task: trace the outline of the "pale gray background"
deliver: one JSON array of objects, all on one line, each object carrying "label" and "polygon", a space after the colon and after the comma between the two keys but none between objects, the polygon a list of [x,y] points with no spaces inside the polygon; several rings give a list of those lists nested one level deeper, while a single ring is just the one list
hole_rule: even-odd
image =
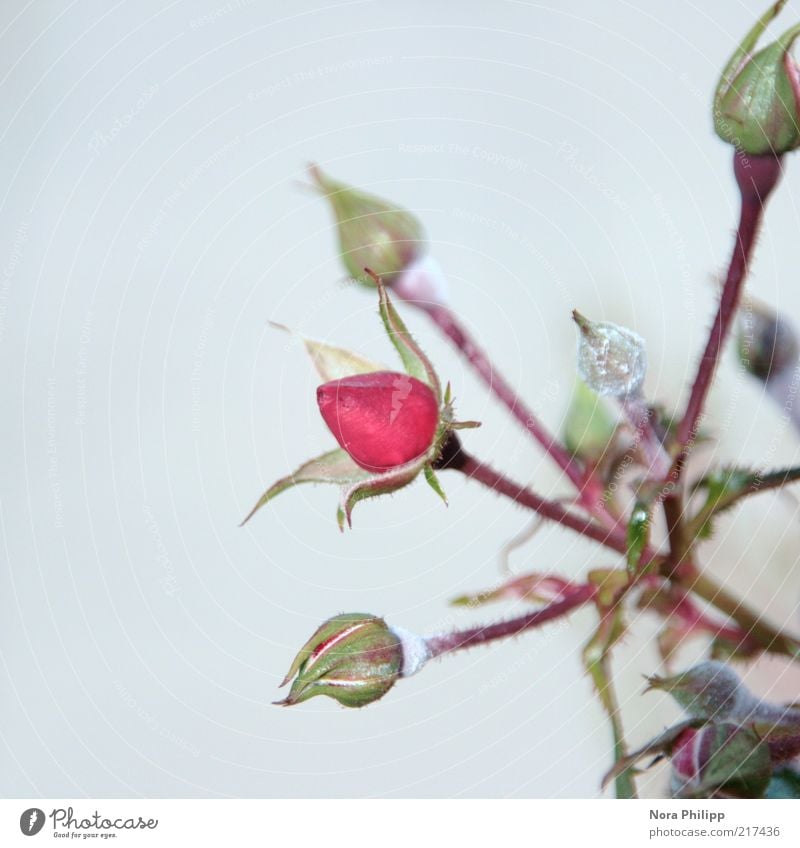
[{"label": "pale gray background", "polygon": [[[448,609],[448,598],[495,583],[497,548],[527,522],[523,512],[453,475],[443,475],[449,510],[423,484],[356,510],[354,531],[338,534],[333,489],[299,489],[280,498],[243,530],[236,526],[266,484],[333,442],[316,413],[313,374],[299,349],[266,325],[271,318],[394,362],[369,293],[342,290],[328,210],[301,185],[308,160],[417,210],[450,279],[454,303],[549,425],[558,430],[571,391],[575,344],[570,308],[631,325],[647,338],[650,360],[648,395],[677,399],[692,371],[713,309],[714,275],[727,257],[736,210],[727,149],[711,132],[708,101],[722,63],[766,2],[348,2],[4,2],[0,8],[0,269],[0,352],[3,373],[0,578],[0,793],[12,796],[595,796],[610,757],[608,730],[580,667],[578,647],[590,631],[586,612],[517,641],[442,660],[364,711],[348,711],[322,698],[290,711],[269,705],[294,653],[322,619],[345,610],[368,610],[421,633],[522,611],[513,603],[468,614]],[[795,623],[800,581],[796,508],[788,498],[765,496],[726,522],[705,557],[754,602]],[[553,496],[569,491],[547,460],[525,440],[419,314],[408,321],[455,390],[461,415],[485,422],[468,440],[474,451]],[[711,407],[721,457],[774,464],[798,461],[797,440],[754,384],[742,378],[729,351]],[[800,162],[789,161],[785,184],[771,205],[752,284],[755,294],[800,317],[798,213],[794,200]],[[632,742],[640,742],[676,715],[664,697],[641,694],[641,673],[657,671],[650,618],[636,621],[617,666]],[[581,573],[615,559],[557,529],[547,529],[514,561],[515,567]],[[761,662],[753,682],[765,694],[777,676]],[[779,675],[771,696],[797,697],[797,684]],[[781,17],[785,29],[800,15],[797,2]]]}]

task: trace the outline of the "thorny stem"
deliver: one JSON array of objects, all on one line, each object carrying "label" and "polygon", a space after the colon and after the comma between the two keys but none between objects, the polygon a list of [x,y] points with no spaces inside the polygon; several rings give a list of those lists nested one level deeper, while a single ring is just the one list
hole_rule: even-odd
[{"label": "thorny stem", "polygon": [[794,659],[800,658],[800,641],[774,628],[757,615],[723,587],[704,574],[698,573],[686,584],[686,588],[725,614],[739,625],[744,632],[765,651],[788,656]]},{"label": "thorny stem", "polygon": [[734,172],[740,192],[741,200],[740,218],[732,254],[717,313],[701,358],[685,412],[678,426],[677,435],[678,452],[670,474],[674,483],[679,479],[687,456],[695,439],[707,396],[722,348],[731,328],[738,305],[767,199],[778,181],[781,173],[781,160],[779,156],[770,155],[749,157],[737,150],[734,154]]},{"label": "thorny stem", "polygon": [[499,639],[516,636],[523,632],[564,616],[594,599],[598,588],[590,584],[579,586],[564,599],[516,618],[487,625],[428,637],[426,642],[430,656],[434,657],[483,644]]},{"label": "thorny stem", "polygon": [[470,478],[548,519],[567,527],[622,554],[627,554],[627,541],[624,535],[618,531],[605,528],[598,524],[592,519],[574,514],[557,502],[543,498],[528,488],[511,480],[466,452],[452,433],[450,439],[436,467],[458,470]]},{"label": "thorny stem", "polygon": [[581,470],[560,441],[550,434],[534,413],[492,364],[485,351],[481,349],[451,309],[443,305],[426,301],[408,300],[408,303],[423,310],[469,362],[498,400],[505,405],[514,417],[548,453],[573,483],[579,492],[583,492],[585,481]]}]

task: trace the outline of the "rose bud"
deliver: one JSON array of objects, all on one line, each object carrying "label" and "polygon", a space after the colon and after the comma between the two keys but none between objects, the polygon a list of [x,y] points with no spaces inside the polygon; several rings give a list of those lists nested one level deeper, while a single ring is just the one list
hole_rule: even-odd
[{"label": "rose bud", "polygon": [[323,384],[317,388],[317,401],[322,417],[340,445],[360,467],[373,471],[384,471],[407,463],[425,454],[433,443],[439,422],[439,408],[432,390],[419,380],[406,374],[384,371],[355,375]]},{"label": "rose bud", "polygon": [[740,360],[747,371],[762,382],[766,382],[782,373],[796,364],[800,350],[796,333],[789,322],[764,305],[753,304],[751,308],[742,310],[738,339],[738,348]]},{"label": "rose bud", "polygon": [[349,707],[362,707],[383,697],[401,676],[408,676],[419,670],[429,658],[425,640],[406,631],[390,629],[383,619],[367,614],[349,613],[336,616],[325,622],[312,636],[297,655],[282,685],[294,679],[288,696],[277,704],[288,706],[296,704],[318,695],[326,695]]},{"label": "rose bud", "polygon": [[604,401],[581,380],[577,380],[575,386],[570,404],[566,414],[563,431],[564,443],[571,454],[585,461],[595,464],[606,458],[611,459],[614,454],[614,441],[617,434],[617,419],[606,406]]},{"label": "rose bud", "polygon": [[477,421],[455,421],[450,385],[443,391],[436,371],[397,313],[381,280],[376,278],[379,300],[379,313],[390,341],[398,354],[406,373],[390,372],[352,351],[308,339],[302,340],[323,382],[316,392],[320,413],[341,446],[304,462],[292,473],[276,481],[263,493],[243,523],[279,494],[301,484],[328,483],[341,488],[336,520],[341,528],[352,523],[352,510],[362,500],[392,493],[410,484],[420,475],[445,504],[447,500],[436,473],[436,466],[453,431],[478,426]]},{"label": "rose bud", "polygon": [[593,322],[573,310],[573,319],[579,328],[578,373],[587,386],[600,396],[613,396],[619,398],[638,395],[646,372],[646,357],[644,340],[637,334],[625,328],[609,322]]},{"label": "rose bud", "polygon": [[392,285],[400,274],[412,265],[426,253],[427,241],[422,225],[414,215],[397,205],[328,177],[317,166],[311,165],[310,173],[316,185],[329,201],[336,219],[341,257],[348,272],[353,279],[372,287],[374,283],[364,271],[368,268],[384,279],[386,285]]},{"label": "rose bud", "polygon": [[665,678],[654,676],[648,678],[648,690],[660,690],[669,693],[689,716],[722,720],[746,720],[758,702],[745,687],[736,673],[723,663],[715,661],[706,661],[680,674]]},{"label": "rose bud", "polygon": [[670,756],[672,768],[670,784],[673,797],[680,798],[737,797],[754,798],[763,796],[771,779],[772,764],[768,747],[753,730],[733,724],[722,723],[685,728],[673,742]]},{"label": "rose bud", "polygon": [[793,44],[800,33],[800,25],[793,27],[776,41],[754,54],[753,50],[764,31],[785,5],[785,0],[781,0],[772,5],[744,38],[727,64],[716,90],[714,101],[714,126],[718,136],[744,153],[753,155],[770,154],[780,155],[800,145],[800,85],[798,68],[790,53]]}]

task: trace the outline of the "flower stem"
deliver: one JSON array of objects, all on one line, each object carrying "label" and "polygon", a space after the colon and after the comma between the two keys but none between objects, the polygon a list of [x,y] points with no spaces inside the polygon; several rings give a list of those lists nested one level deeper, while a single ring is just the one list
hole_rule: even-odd
[{"label": "flower stem", "polygon": [[426,642],[430,657],[434,657],[483,644],[500,639],[516,636],[523,632],[564,616],[594,599],[598,588],[589,584],[579,586],[566,598],[516,618],[488,625],[427,637]]},{"label": "flower stem", "polygon": [[441,304],[409,299],[410,304],[423,310],[442,332],[446,335],[484,381],[492,394],[498,399],[555,461],[580,492],[584,489],[584,477],[581,469],[560,441],[551,434],[493,365],[485,352],[475,341],[450,308]]},{"label": "flower stem", "polygon": [[794,659],[800,659],[800,641],[774,628],[757,615],[723,587],[704,574],[698,572],[685,587],[728,616],[760,647],[767,652],[786,655]]},{"label": "flower stem", "polygon": [[679,478],[687,456],[695,439],[705,402],[724,343],[730,331],[740,298],[767,199],[778,182],[781,172],[781,160],[779,156],[770,155],[749,157],[737,150],[734,155],[734,171],[741,198],[740,218],[732,254],[717,313],[701,358],[685,412],[678,426],[677,435],[678,454],[670,474],[675,482]]},{"label": "flower stem", "polygon": [[511,480],[489,466],[467,453],[451,435],[450,445],[446,447],[437,467],[457,470],[487,487],[546,518],[562,525],[605,546],[623,554],[627,553],[627,540],[622,532],[603,527],[590,518],[586,518],[569,511],[558,502],[542,498],[530,489]]}]

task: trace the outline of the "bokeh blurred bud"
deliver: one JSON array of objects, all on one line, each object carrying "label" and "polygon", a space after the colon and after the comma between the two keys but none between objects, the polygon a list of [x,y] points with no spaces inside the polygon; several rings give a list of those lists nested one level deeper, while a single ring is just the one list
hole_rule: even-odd
[{"label": "bokeh blurred bud", "polygon": [[407,463],[424,455],[433,444],[439,423],[439,410],[436,398],[431,388],[419,380],[406,374],[385,371],[360,374],[325,383],[317,388],[317,401],[322,417],[340,445],[360,467],[373,471],[384,471]]},{"label": "bokeh blurred bud", "polygon": [[646,372],[646,356],[644,340],[637,334],[625,328],[609,322],[593,322],[573,310],[573,318],[579,329],[578,362],[578,374],[588,387],[601,396],[606,395],[621,398],[638,395]]},{"label": "bokeh blurred bud", "polygon": [[671,791],[675,798],[741,797],[754,798],[763,796],[771,778],[772,764],[768,748],[751,729],[732,724],[722,723],[685,728],[675,741],[671,753]]},{"label": "bokeh blurred bud", "polygon": [[403,663],[403,649],[401,639],[388,627],[383,619],[367,614],[349,613],[336,616],[325,622],[306,643],[296,657],[282,685],[293,679],[289,695],[277,704],[291,706],[318,695],[326,695],[349,707],[362,707],[379,699],[388,692],[400,676]]},{"label": "bokeh blurred bud", "polygon": [[341,257],[350,277],[374,288],[374,282],[363,270],[368,267],[389,286],[407,268],[427,251],[426,237],[420,221],[408,211],[390,202],[331,178],[312,164],[310,173],[316,185],[330,202],[337,224]]},{"label": "bokeh blurred bud", "polygon": [[714,124],[717,135],[744,153],[752,155],[781,154],[800,146],[800,86],[798,68],[791,55],[791,49],[800,32],[800,25],[789,30],[775,42],[755,53],[756,45],[767,26],[786,4],[784,0],[772,5],[745,37],[729,61],[718,84],[714,100]]},{"label": "bokeh blurred bud", "polygon": [[605,402],[580,379],[575,385],[569,408],[566,415],[563,434],[565,445],[571,454],[585,461],[596,463],[603,459],[612,444],[617,428],[617,419],[606,406]]},{"label": "bokeh blurred bud", "polygon": [[796,333],[790,323],[763,304],[753,304],[750,308],[741,310],[738,337],[738,349],[741,362],[749,373],[764,382],[782,373],[796,364],[800,350]]},{"label": "bokeh blurred bud", "polygon": [[745,718],[747,714],[754,707],[755,700],[744,686],[738,676],[729,666],[717,661],[706,661],[680,674],[669,677],[652,676],[648,678],[649,689],[661,690],[670,694],[689,716],[719,720]]}]

